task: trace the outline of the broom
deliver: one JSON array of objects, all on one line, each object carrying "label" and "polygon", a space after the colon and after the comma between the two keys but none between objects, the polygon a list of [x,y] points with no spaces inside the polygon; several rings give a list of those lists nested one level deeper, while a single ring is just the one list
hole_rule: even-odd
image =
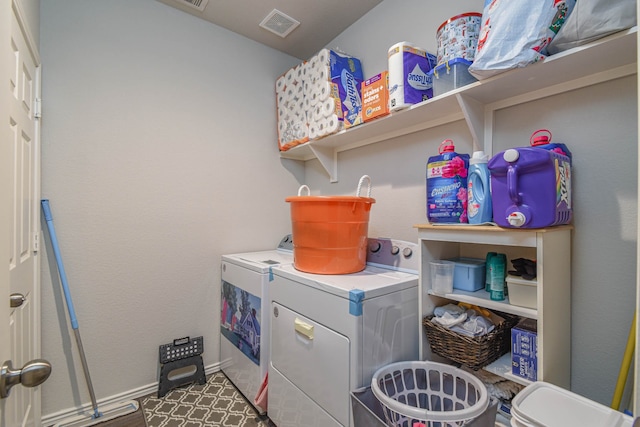
[{"label": "broom", "polygon": [[71,325],[73,330],[79,353],[93,408],[93,414],[85,413],[72,417],[62,422],[55,424],[54,427],[85,427],[90,426],[110,420],[137,411],[139,407],[138,401],[133,400],[107,405],[103,408],[99,410],[96,400],[83,347],[81,340],[78,321],[75,314],[75,310],[68,285],[66,274],[59,249],[51,212],[49,204],[49,200],[45,199],[41,201],[45,220],[47,224],[62,286],[65,298]]}]

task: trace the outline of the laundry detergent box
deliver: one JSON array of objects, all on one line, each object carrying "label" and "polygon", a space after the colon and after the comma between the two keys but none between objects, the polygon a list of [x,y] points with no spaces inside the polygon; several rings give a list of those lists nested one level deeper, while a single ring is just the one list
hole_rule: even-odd
[{"label": "laundry detergent box", "polygon": [[343,127],[348,128],[362,123],[362,108],[361,85],[364,80],[361,61],[355,57],[329,50],[330,72],[331,82],[337,86],[342,110]]},{"label": "laundry detergent box", "polygon": [[388,115],[389,113],[389,91],[388,86],[389,82],[388,75],[388,70],[381,73],[366,80],[361,84],[362,102],[362,109],[363,121],[367,122],[376,118]]},{"label": "laundry detergent box", "polygon": [[401,42],[392,46],[388,51],[389,95],[390,110],[395,111],[408,107],[433,97],[433,89],[432,76],[428,74],[436,65],[437,57],[423,49],[408,42]]},{"label": "laundry detergent box", "polygon": [[521,321],[511,329],[512,368],[512,374],[525,379],[533,381],[537,381],[537,368],[538,364],[537,349],[537,323],[535,319],[526,318]]},{"label": "laundry detergent box", "polygon": [[455,153],[455,147],[450,139],[441,142],[439,149],[439,155],[430,157],[427,164],[426,181],[426,192],[427,218],[430,223],[468,223],[467,212],[468,199],[467,194],[467,181],[470,155]]}]

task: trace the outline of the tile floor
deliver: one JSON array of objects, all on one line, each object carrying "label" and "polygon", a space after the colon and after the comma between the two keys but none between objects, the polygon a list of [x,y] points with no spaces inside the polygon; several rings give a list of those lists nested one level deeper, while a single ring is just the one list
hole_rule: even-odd
[{"label": "tile floor", "polygon": [[243,397],[221,371],[209,376],[206,384],[202,385],[196,384],[171,390],[162,398],[158,398],[155,394],[140,399],[141,405],[148,427],[205,427],[222,426],[245,427],[275,427],[266,417],[260,417],[253,407]]}]

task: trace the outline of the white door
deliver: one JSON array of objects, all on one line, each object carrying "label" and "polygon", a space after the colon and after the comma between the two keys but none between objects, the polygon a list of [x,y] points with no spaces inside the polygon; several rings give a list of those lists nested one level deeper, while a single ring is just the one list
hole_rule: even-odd
[{"label": "white door", "polygon": [[[0,95],[0,117],[2,125],[0,125],[0,249],[0,261],[4,264],[9,258],[9,238],[11,234],[10,211],[11,189],[10,181],[11,159],[10,153],[11,151],[9,127],[5,125],[9,116],[9,96],[4,90]],[[11,358],[11,350],[9,334],[9,269],[3,266],[0,270],[0,363]],[[5,1],[0,6],[0,40],[10,40],[11,9],[10,5]],[[5,88],[8,81],[11,68],[9,64],[10,54],[8,50],[8,43],[0,43],[0,82],[4,83],[0,87]],[[4,421],[7,410],[8,399],[0,399],[0,425],[6,425]]]},{"label": "white door", "polygon": [[[9,328],[8,348],[8,356],[3,353],[4,369],[4,380],[9,382],[8,377],[20,378],[23,384],[29,380],[25,370],[20,377],[20,369],[40,356],[39,257],[37,253],[40,227],[39,200],[40,196],[39,123],[36,112],[36,100],[39,96],[39,60],[36,48],[22,19],[19,6],[14,2],[10,12],[8,64],[2,64],[2,68],[8,70],[8,77],[0,87],[8,88],[9,92],[0,92],[3,104],[7,98],[8,113],[2,110],[3,129],[8,123],[8,132],[2,131],[2,168],[8,172],[2,188],[3,205],[8,206],[7,218],[2,218],[2,237],[8,239],[9,259],[8,277],[3,276],[2,287],[7,288],[7,278],[9,298],[0,301],[3,329],[7,324]],[[2,400],[0,426],[31,426],[40,425],[40,387],[13,386]],[[2,32],[2,39],[7,40],[7,34]],[[8,293],[3,289],[2,296]],[[9,306],[9,313],[4,312]]]}]

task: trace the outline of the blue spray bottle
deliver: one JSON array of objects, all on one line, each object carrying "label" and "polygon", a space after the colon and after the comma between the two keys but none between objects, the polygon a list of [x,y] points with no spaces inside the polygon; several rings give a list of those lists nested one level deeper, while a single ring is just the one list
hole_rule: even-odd
[{"label": "blue spray bottle", "polygon": [[467,194],[468,198],[467,215],[469,224],[480,224],[492,221],[492,204],[490,190],[490,173],[487,165],[489,158],[483,151],[475,151],[469,161],[468,184],[468,190]]}]

